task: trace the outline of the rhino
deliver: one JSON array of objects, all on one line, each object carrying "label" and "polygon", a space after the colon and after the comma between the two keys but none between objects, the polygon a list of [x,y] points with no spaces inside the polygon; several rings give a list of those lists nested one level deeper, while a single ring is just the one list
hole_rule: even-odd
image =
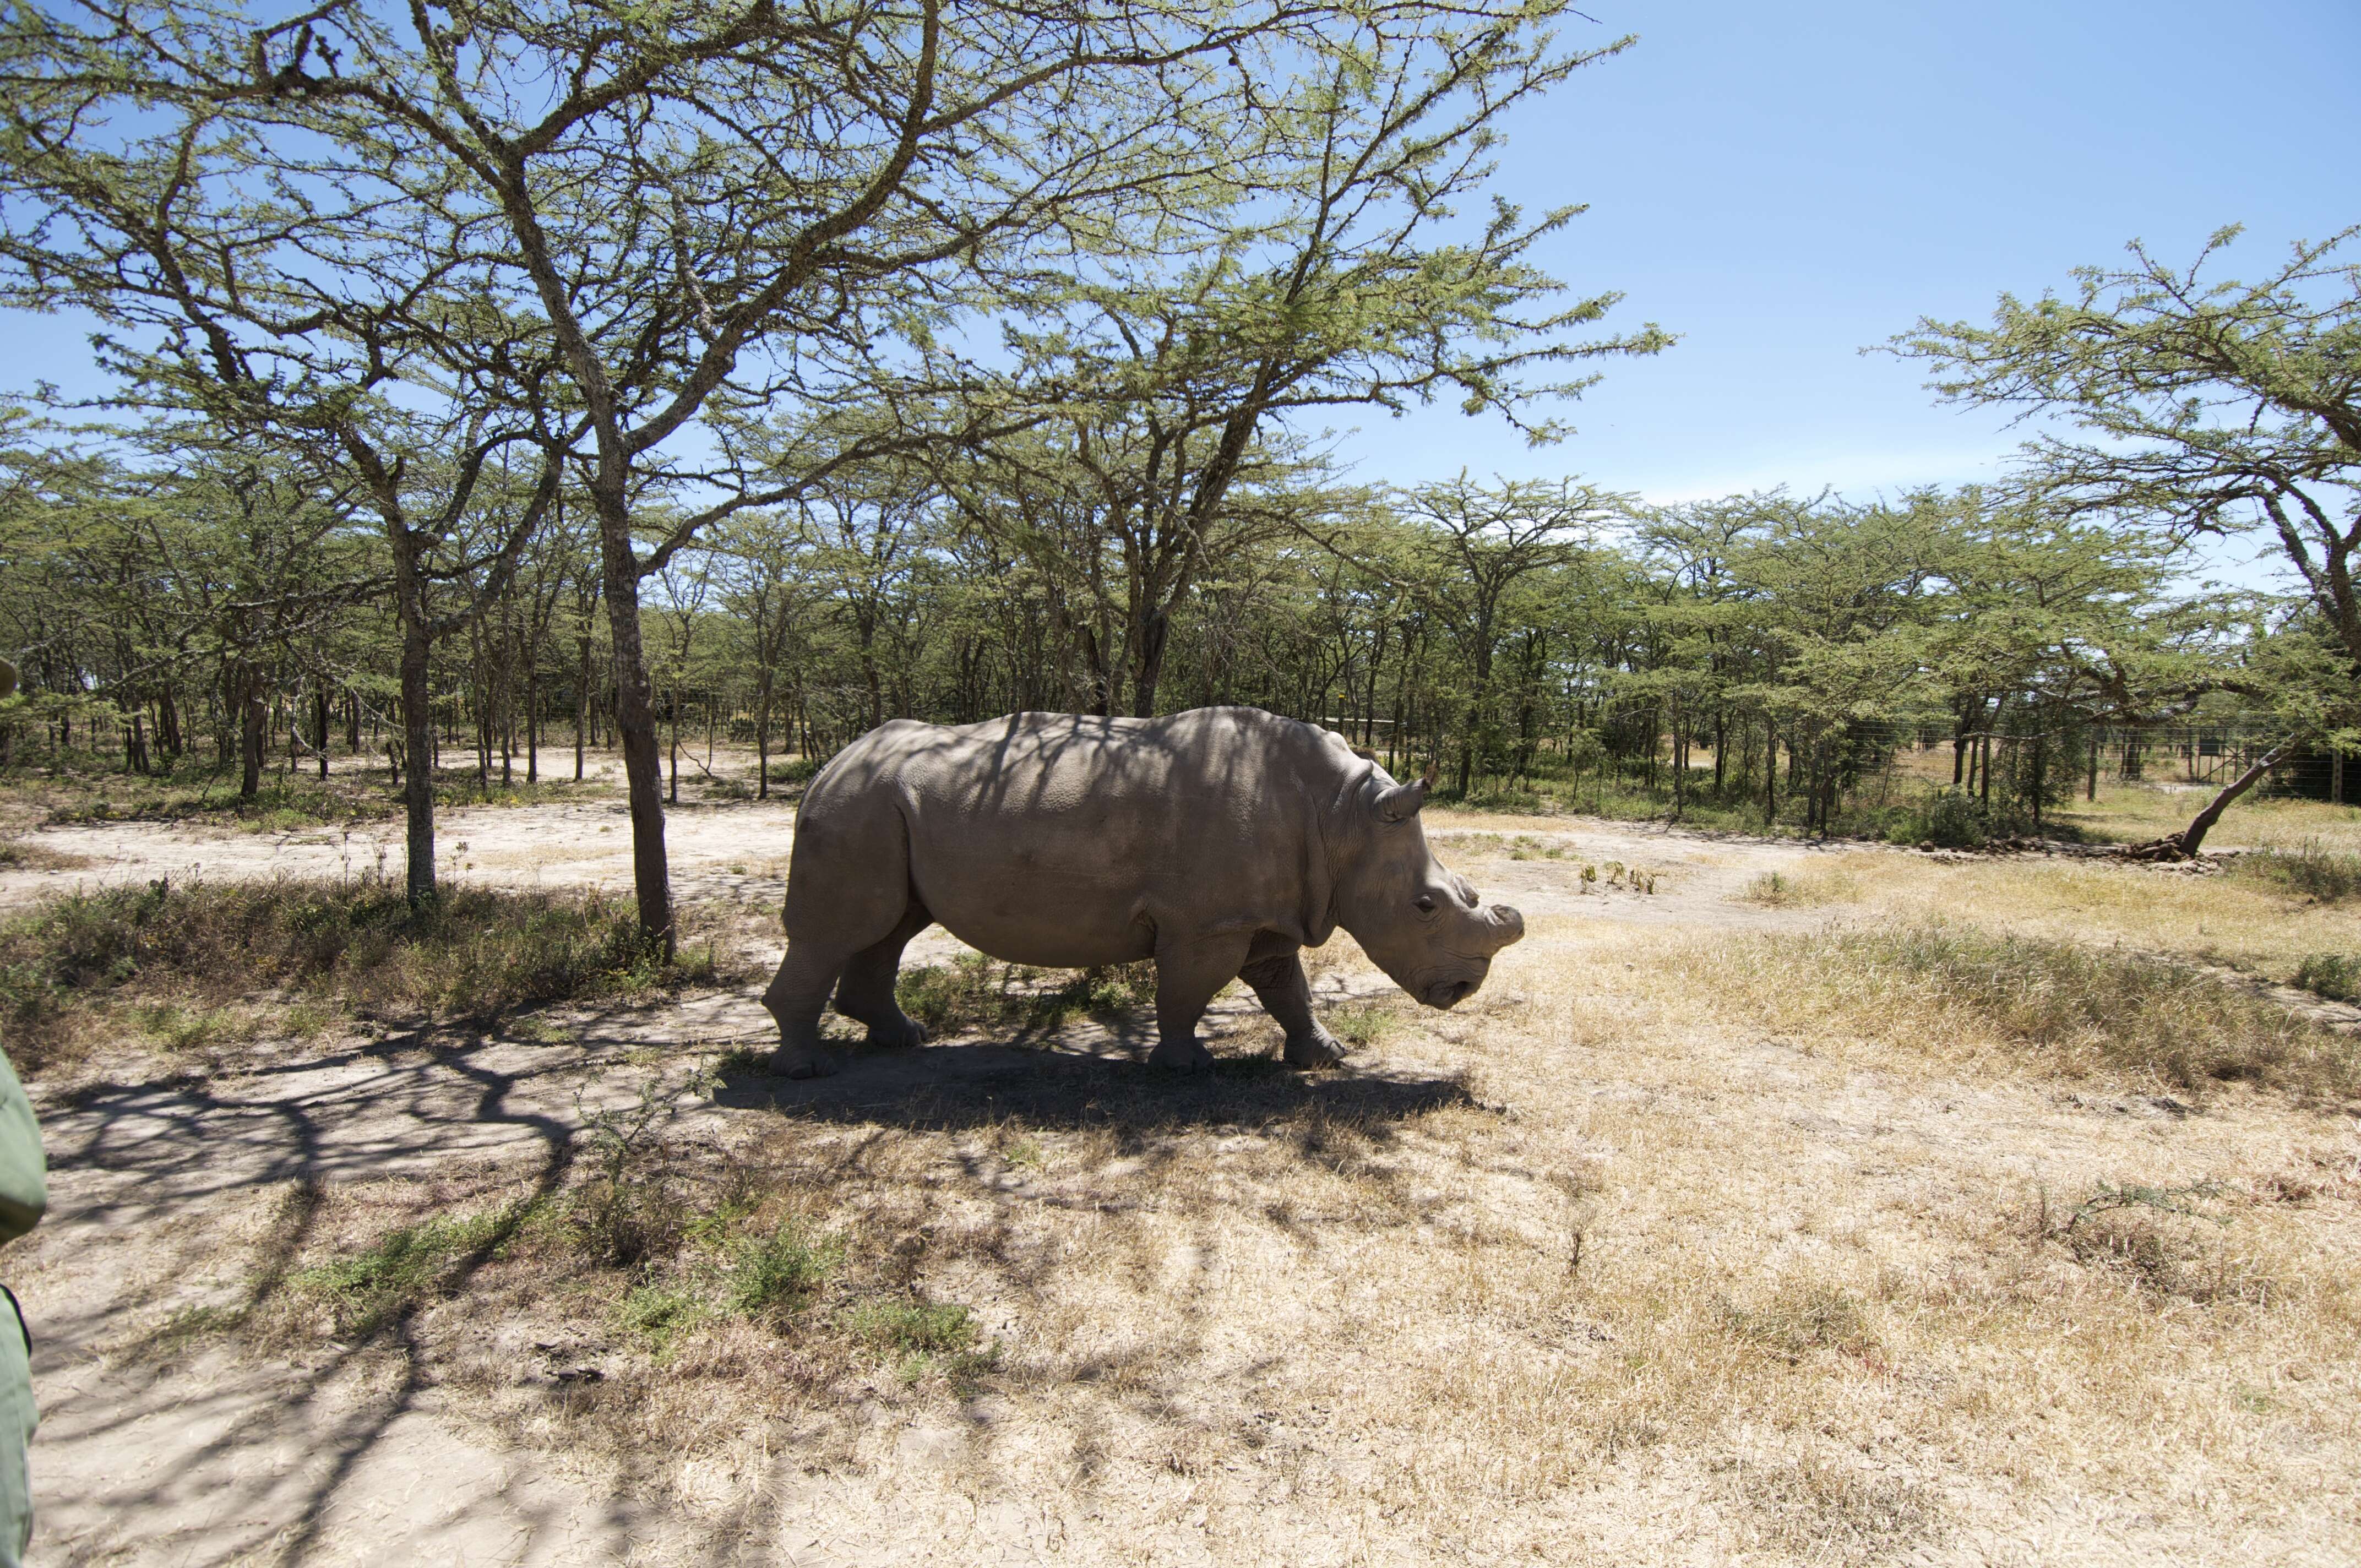
[{"label": "rhino", "polygon": [[1433,858],[1419,817],[1433,777],[1400,784],[1332,730],[1253,708],[1226,707],[1142,718],[1030,712],[959,727],[895,720],[862,735],[818,772],[801,802],[785,894],[786,952],[763,1001],[782,1032],[774,1070],[801,1079],[837,1070],[819,1039],[819,1018],[829,999],[879,1047],[915,1047],[926,1034],[895,1003],[896,974],[906,943],[935,922],[983,953],[1014,964],[1075,969],[1155,959],[1158,1040],[1149,1062],[1184,1073],[1212,1066],[1195,1029],[1208,1003],[1233,979],[1243,979],[1285,1031],[1284,1060],[1300,1068],[1334,1065],[1344,1050],[1314,1015],[1300,950],[1345,928],[1386,973],[1422,1004],[1446,1010],[1477,990],[1495,955],[1524,934],[1517,910],[1481,903],[1474,887]]}]

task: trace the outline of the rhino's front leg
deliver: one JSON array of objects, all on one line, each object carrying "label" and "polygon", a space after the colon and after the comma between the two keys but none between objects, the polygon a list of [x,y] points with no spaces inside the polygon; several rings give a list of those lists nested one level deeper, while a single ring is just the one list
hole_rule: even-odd
[{"label": "rhino's front leg", "polygon": [[1345,1054],[1343,1047],[1319,1022],[1313,1013],[1308,979],[1296,948],[1290,947],[1286,951],[1253,959],[1240,970],[1240,977],[1251,986],[1268,1014],[1284,1028],[1286,1038],[1282,1058],[1290,1065],[1303,1068],[1323,1068],[1337,1065]]},{"label": "rhino's front leg", "polygon": [[1195,1028],[1206,1007],[1224,986],[1237,976],[1247,957],[1251,938],[1247,935],[1213,937],[1167,945],[1159,942],[1156,956],[1158,964],[1157,1007],[1159,1042],[1148,1058],[1150,1065],[1181,1072],[1210,1070],[1213,1058],[1195,1038]]}]

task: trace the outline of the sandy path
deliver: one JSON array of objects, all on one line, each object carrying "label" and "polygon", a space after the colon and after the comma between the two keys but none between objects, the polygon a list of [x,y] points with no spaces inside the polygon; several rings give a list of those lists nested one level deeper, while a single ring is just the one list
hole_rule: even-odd
[{"label": "sandy path", "polygon": [[[27,837],[31,843],[85,861],[72,869],[0,872],[0,907],[23,905],[47,892],[171,878],[401,876],[402,859],[401,824],[388,819],[352,827],[280,833],[227,832],[205,827],[133,822],[45,828]],[[559,805],[445,809],[436,822],[441,874],[514,885],[595,886],[625,893],[631,885],[630,831],[626,807],[619,801],[594,800]],[[688,899],[774,895],[783,880],[794,815],[791,805],[774,802],[680,806],[667,814],[666,839],[676,896]]]}]

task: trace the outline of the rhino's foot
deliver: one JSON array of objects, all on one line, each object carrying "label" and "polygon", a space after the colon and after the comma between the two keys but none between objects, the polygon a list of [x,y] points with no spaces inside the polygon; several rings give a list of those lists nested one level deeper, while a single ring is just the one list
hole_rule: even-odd
[{"label": "rhino's foot", "polygon": [[1319,1069],[1334,1067],[1344,1061],[1346,1052],[1342,1044],[1323,1028],[1309,1034],[1287,1038],[1282,1058],[1287,1065],[1305,1069]]},{"label": "rhino's foot", "polygon": [[833,1076],[839,1069],[839,1065],[833,1056],[818,1047],[783,1043],[772,1058],[770,1069],[773,1075],[799,1080]]},{"label": "rhino's foot", "polygon": [[875,1048],[893,1049],[914,1047],[924,1043],[928,1036],[925,1026],[914,1019],[903,1016],[896,1021],[869,1026],[866,1037],[867,1044]]},{"label": "rhino's foot", "polygon": [[1148,1061],[1151,1066],[1180,1073],[1210,1072],[1213,1065],[1213,1057],[1202,1045],[1192,1039],[1185,1040],[1163,1039],[1150,1053]]}]

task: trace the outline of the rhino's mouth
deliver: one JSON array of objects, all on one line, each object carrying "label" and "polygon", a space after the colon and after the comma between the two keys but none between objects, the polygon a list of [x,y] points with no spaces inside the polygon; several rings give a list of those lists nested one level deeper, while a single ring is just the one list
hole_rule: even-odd
[{"label": "rhino's mouth", "polygon": [[1441,1010],[1450,1009],[1477,990],[1489,965],[1486,965],[1470,975],[1464,972],[1458,975],[1433,978],[1418,987],[1413,992],[1423,1004]]},{"label": "rhino's mouth", "polygon": [[1427,1005],[1439,1009],[1450,1009],[1477,988],[1474,981],[1437,981],[1427,987],[1421,999]]}]

